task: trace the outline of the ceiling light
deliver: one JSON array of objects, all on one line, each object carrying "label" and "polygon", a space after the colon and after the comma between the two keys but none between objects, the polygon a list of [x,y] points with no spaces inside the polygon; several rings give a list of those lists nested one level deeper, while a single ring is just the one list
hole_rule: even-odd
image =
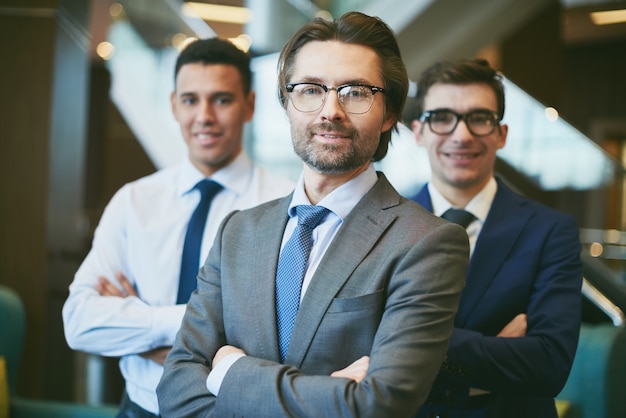
[{"label": "ceiling light", "polygon": [[228,23],[243,24],[248,23],[252,18],[252,13],[250,9],[243,7],[237,7],[202,3],[192,2],[187,2],[183,4],[182,9],[183,14],[190,16],[196,16],[208,21],[224,22]]},{"label": "ceiling light", "polygon": [[545,117],[551,122],[558,120],[559,115],[557,110],[555,108],[551,107],[546,107],[544,113],[545,111]]},{"label": "ceiling light", "polygon": [[172,46],[178,50],[178,51],[182,51],[187,45],[194,41],[198,40],[198,38],[194,37],[190,37],[183,33],[177,33],[172,37],[171,42]]},{"label": "ceiling light", "polygon": [[234,38],[229,38],[230,43],[231,42],[238,48],[244,52],[248,52],[251,46],[252,40],[250,36],[246,34],[241,34]]},{"label": "ceiling light", "polygon": [[594,12],[590,13],[591,18],[594,24],[598,25],[602,25],[620,23],[626,22],[626,9],[619,10],[615,10],[598,12]]},{"label": "ceiling light", "polygon": [[98,44],[96,48],[96,52],[98,56],[105,60],[109,60],[112,56],[114,52],[114,46],[109,42],[104,41]]}]

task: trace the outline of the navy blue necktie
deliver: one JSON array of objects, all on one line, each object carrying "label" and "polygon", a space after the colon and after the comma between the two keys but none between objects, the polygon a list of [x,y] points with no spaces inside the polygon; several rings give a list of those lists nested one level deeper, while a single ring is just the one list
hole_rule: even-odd
[{"label": "navy blue necktie", "polygon": [[469,212],[462,209],[451,208],[443,213],[441,217],[451,222],[456,223],[466,228],[472,221],[476,219],[474,215]]},{"label": "navy blue necktie", "polygon": [[205,179],[196,184],[193,188],[199,190],[201,194],[201,198],[199,203],[192,215],[189,222],[185,238],[182,254],[179,284],[177,300],[177,304],[182,304],[187,303],[191,294],[197,285],[197,277],[200,260],[200,252],[201,244],[210,205],[212,200],[217,193],[222,189],[221,185],[211,180]]},{"label": "navy blue necktie", "polygon": [[292,235],[286,243],[279,258],[276,279],[276,311],[281,362],[284,362],[289,344],[292,331],[299,306],[303,280],[308,259],[312,246],[312,232],[330,210],[323,207],[308,205],[300,205],[296,207],[298,223]]}]

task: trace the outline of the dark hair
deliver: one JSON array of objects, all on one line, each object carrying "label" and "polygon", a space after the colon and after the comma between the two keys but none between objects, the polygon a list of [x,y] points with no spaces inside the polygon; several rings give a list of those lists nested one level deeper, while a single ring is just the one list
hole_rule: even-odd
[{"label": "dark hair", "polygon": [[239,72],[242,82],[244,92],[247,96],[251,89],[252,79],[252,75],[250,67],[250,56],[246,53],[239,49],[231,42],[225,39],[217,37],[193,41],[186,46],[180,53],[176,61],[174,77],[175,82],[181,67],[187,64],[200,63],[207,65],[212,64],[223,64],[235,66]]},{"label": "dark hair", "polygon": [[424,111],[424,100],[429,90],[433,85],[438,83],[445,84],[454,84],[461,85],[475,83],[487,84],[494,92],[496,96],[498,118],[502,120],[505,108],[504,88],[501,74],[490,66],[486,60],[477,58],[475,59],[463,59],[455,61],[441,61],[432,65],[422,73],[417,83],[417,92],[415,97],[417,114],[418,118]]},{"label": "dark hair", "polygon": [[[385,110],[396,115],[396,122],[392,129],[398,132],[398,125],[406,101],[408,90],[408,77],[394,33],[381,19],[356,12],[348,12],[332,22],[319,17],[306,24],[298,30],[282,49],[278,63],[278,75],[279,99],[282,105],[286,107],[288,96],[284,86],[291,80],[296,55],[305,44],[312,41],[337,41],[365,46],[374,49],[380,60],[380,69],[384,84]],[[386,155],[392,132],[389,130],[381,134],[378,149],[371,160],[379,161]]]}]

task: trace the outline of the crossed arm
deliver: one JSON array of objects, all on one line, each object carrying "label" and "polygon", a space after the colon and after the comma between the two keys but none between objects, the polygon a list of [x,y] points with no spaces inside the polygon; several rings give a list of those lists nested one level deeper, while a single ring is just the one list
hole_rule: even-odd
[{"label": "crossed arm", "polygon": [[510,337],[508,338],[517,337],[522,337],[526,335],[527,325],[527,314],[522,313],[514,317],[497,335],[497,337]]},{"label": "crossed arm", "polygon": [[[103,276],[99,276],[95,288],[101,296],[110,297],[119,297],[123,298],[131,296],[138,297],[137,291],[122,272],[116,272],[115,277],[120,285],[121,289],[114,285],[110,280]],[[172,347],[159,347],[139,354],[140,356],[153,361],[163,366],[166,357]]]},{"label": "crossed arm", "polygon": [[[103,276],[99,276],[95,288],[101,296],[110,297],[118,297],[122,298],[131,296],[138,297],[136,290],[123,273],[117,272],[114,276],[121,287],[116,286],[112,281]],[[364,356],[345,368],[332,373],[331,377],[347,378],[359,382],[365,377],[369,364],[369,356]],[[167,354],[171,351],[171,347],[159,347],[140,354],[141,356],[157,363],[163,365]],[[241,349],[231,346],[223,346],[216,354],[213,360],[214,368],[226,355],[237,352],[245,354]]]}]

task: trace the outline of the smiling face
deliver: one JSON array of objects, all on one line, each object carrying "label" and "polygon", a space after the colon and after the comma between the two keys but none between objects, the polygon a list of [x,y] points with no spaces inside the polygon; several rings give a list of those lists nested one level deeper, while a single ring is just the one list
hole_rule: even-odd
[{"label": "smiling face", "polygon": [[[357,174],[368,166],[379,144],[381,132],[390,130],[396,118],[391,114],[385,114],[383,93],[374,94],[371,109],[364,114],[350,114],[345,112],[339,103],[336,90],[329,90],[324,104],[319,110],[312,112],[299,112],[288,99],[286,107],[291,127],[293,145],[296,153],[309,168],[319,173],[330,174]],[[380,74],[380,65],[379,58],[373,50],[365,46],[334,41],[311,41],[303,46],[297,54],[289,83],[312,82],[322,84],[332,88],[345,84],[359,83],[383,87],[383,80]]]},{"label": "smiling face", "polygon": [[240,74],[234,65],[191,63],[181,67],[177,76],[175,90],[170,97],[173,114],[180,126],[185,141],[188,147],[189,157],[193,165],[208,176],[232,162],[242,150],[242,139],[244,124],[251,119],[254,111],[254,93],[244,94]]},{"label": "smiling face", "polygon": [[[478,137],[472,134],[463,120],[459,122],[455,130],[447,135],[436,134],[431,131],[426,120],[422,123],[416,120],[411,124],[418,144],[426,148],[429,157],[432,173],[431,181],[447,198],[461,191],[470,198],[476,195],[493,176],[497,150],[505,145],[508,127],[500,124],[490,135]],[[440,109],[450,109],[460,114],[479,109],[497,112],[496,94],[488,85],[476,83],[459,85],[437,83],[428,90],[424,100],[425,111]]]}]

